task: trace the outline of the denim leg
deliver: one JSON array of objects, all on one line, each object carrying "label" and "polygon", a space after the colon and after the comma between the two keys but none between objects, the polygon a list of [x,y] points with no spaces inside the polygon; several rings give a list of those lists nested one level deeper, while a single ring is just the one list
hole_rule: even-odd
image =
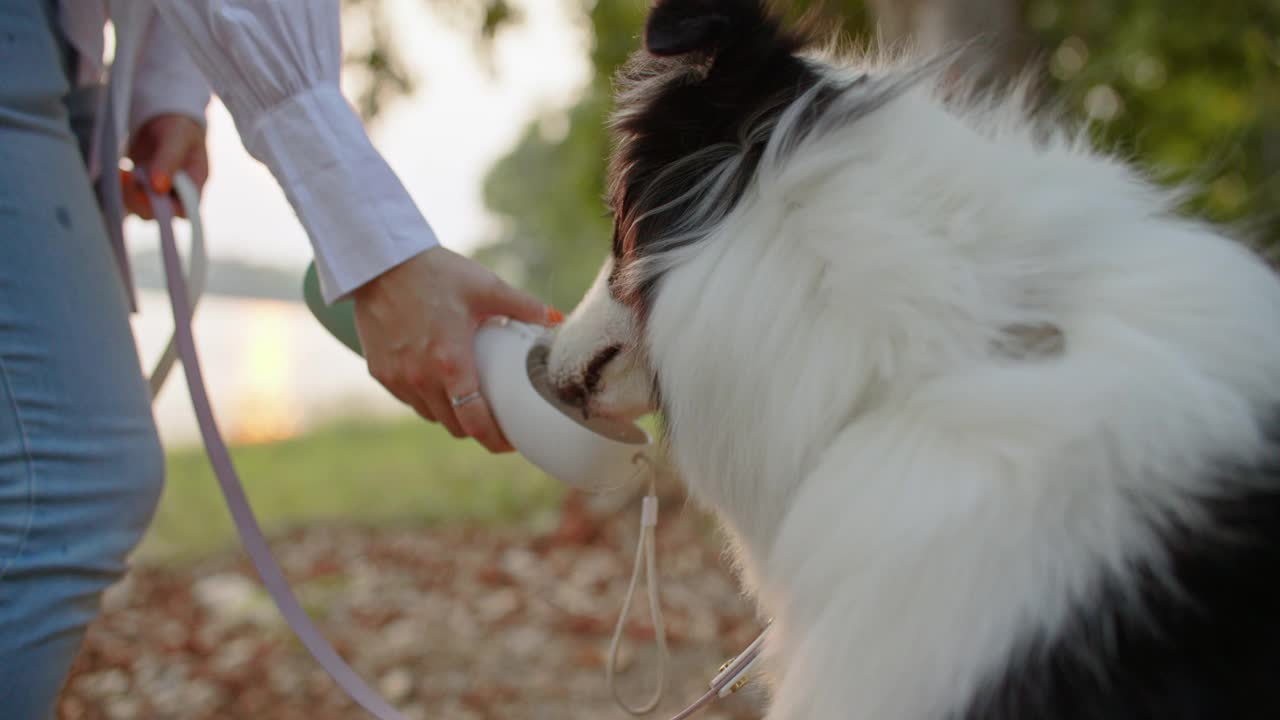
[{"label": "denim leg", "polygon": [[[97,613],[101,592],[125,573],[127,554],[136,546],[152,516],[163,482],[163,458],[127,317],[126,300],[75,144],[29,139],[23,145],[27,152],[46,146],[36,155],[45,175],[16,187],[0,180],[0,438],[0,707],[11,720],[46,719],[86,628]],[[10,144],[0,130],[0,148]],[[13,165],[4,164],[0,177],[8,174]]]},{"label": "denim leg", "polygon": [[129,322],[126,300],[82,158],[64,110],[40,97],[55,92],[63,69],[40,54],[55,45],[37,35],[49,27],[21,14],[24,8],[40,8],[41,2],[0,2],[0,43],[8,39],[0,81],[0,715],[7,720],[48,720],[87,626],[99,612],[101,593],[125,574],[127,559],[150,522],[163,482],[163,458]]}]

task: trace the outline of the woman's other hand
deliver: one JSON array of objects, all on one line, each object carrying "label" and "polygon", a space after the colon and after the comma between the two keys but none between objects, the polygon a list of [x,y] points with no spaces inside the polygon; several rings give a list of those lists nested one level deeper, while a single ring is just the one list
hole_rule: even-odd
[{"label": "woman's other hand", "polygon": [[512,451],[483,398],[477,396],[479,384],[474,356],[474,337],[480,323],[492,316],[504,316],[530,324],[551,325],[561,321],[560,313],[528,294],[510,287],[484,266],[442,247],[434,247],[395,267],[354,291],[356,326],[370,373],[401,401],[413,407],[425,419],[443,424],[454,437],[472,437],[493,453]]},{"label": "woman's other hand", "polygon": [[[162,114],[152,118],[140,126],[131,139],[128,156],[136,166],[142,168],[150,179],[153,191],[164,196],[170,192],[174,175],[180,170],[185,171],[199,188],[203,188],[209,174],[205,127],[193,118],[178,114]],[[145,219],[153,219],[153,212],[146,194],[127,173],[123,173],[121,178],[124,202],[128,211]],[[179,215],[185,217],[185,210],[175,201]]]}]

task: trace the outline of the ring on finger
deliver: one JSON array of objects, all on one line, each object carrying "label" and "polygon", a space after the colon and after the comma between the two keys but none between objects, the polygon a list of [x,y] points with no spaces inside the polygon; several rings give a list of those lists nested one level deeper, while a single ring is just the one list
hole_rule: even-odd
[{"label": "ring on finger", "polygon": [[471,393],[460,396],[454,396],[449,399],[454,408],[458,408],[475,401],[481,398],[481,394],[478,390]]}]

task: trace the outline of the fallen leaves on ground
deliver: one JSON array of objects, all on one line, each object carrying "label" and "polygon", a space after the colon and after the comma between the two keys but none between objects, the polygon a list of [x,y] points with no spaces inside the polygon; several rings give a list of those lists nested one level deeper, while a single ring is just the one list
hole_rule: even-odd
[{"label": "fallen leaves on ground", "polygon": [[[298,597],[342,656],[410,720],[602,719],[631,717],[614,705],[604,682],[604,657],[630,575],[639,516],[630,509],[604,521],[585,518],[570,503],[557,531],[539,536],[511,528],[450,527],[406,530],[306,528],[278,537],[272,547]],[[186,567],[140,566],[106,595],[103,615],[92,625],[59,705],[60,720],[332,720],[368,717],[341,693],[287,629],[242,552]],[[760,627],[723,565],[721,547],[700,515],[683,508],[666,512],[658,533],[658,560],[670,655],[665,701],[652,718],[665,719],[701,695],[721,662],[747,646]],[[634,600],[620,659],[622,693],[635,704],[647,697],[655,678],[654,632],[644,597]],[[760,717],[760,696],[746,689],[700,715],[701,720],[748,720]]]}]

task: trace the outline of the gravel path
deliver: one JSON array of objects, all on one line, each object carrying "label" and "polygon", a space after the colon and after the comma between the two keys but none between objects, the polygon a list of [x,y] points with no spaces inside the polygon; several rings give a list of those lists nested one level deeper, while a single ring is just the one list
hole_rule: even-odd
[{"label": "gravel path", "polygon": [[[475,720],[519,718],[556,720],[630,718],[613,704],[604,683],[603,659],[631,569],[637,518],[630,509],[600,524],[568,505],[558,531],[539,538],[516,530],[462,527],[406,530],[302,529],[275,540],[274,549],[303,602],[344,657],[412,720]],[[330,720],[367,717],[341,695],[286,629],[242,554],[236,553],[185,568],[139,567],[107,595],[104,614],[90,631],[59,708],[62,720]],[[666,700],[653,718],[662,720],[699,695],[718,665],[752,640],[759,627],[722,564],[719,546],[704,519],[689,508],[666,512],[659,530],[659,565],[671,653]],[[648,692],[653,678],[652,628],[643,599],[633,608],[622,655],[623,685],[634,702]],[[702,715],[700,720],[748,720],[759,717],[759,696],[746,689]]]}]

